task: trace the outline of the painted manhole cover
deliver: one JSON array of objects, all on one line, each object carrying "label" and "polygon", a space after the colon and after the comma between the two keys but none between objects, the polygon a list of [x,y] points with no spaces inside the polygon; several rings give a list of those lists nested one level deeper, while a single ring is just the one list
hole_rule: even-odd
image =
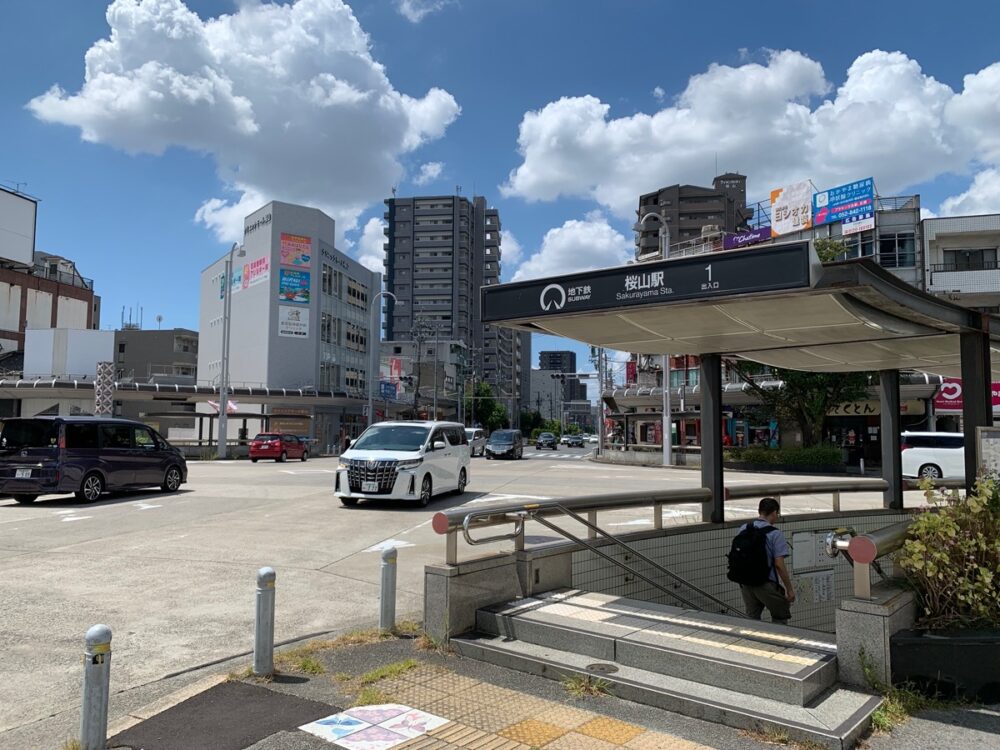
[{"label": "painted manhole cover", "polygon": [[606,663],[595,663],[587,666],[586,669],[591,672],[602,674],[611,674],[618,671],[618,667],[612,664]]}]

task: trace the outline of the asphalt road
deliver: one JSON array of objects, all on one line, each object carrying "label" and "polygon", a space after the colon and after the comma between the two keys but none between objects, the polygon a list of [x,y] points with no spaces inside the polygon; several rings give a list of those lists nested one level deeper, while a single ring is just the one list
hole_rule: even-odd
[{"label": "asphalt road", "polygon": [[[72,735],[78,723],[83,635],[96,622],[113,628],[112,715],[144,690],[155,693],[157,680],[252,650],[255,572],[265,564],[277,570],[276,640],[374,625],[377,621],[380,551],[388,544],[399,548],[398,616],[418,619],[422,608],[422,566],[443,561],[444,541],[429,528],[434,511],[455,505],[572,496],[643,488],[699,486],[698,471],[604,465],[585,460],[590,449],[561,449],[555,453],[528,451],[520,462],[474,459],[466,495],[437,498],[427,510],[399,502],[365,503],[344,509],[331,493],[336,459],[313,459],[306,463],[191,462],[189,483],[175,496],[155,492],[112,496],[90,506],[69,498],[43,499],[28,507],[0,500],[0,559],[5,570],[0,595],[0,626],[6,655],[0,662],[0,747],[43,747]],[[601,515],[601,523],[610,527],[651,525],[648,512],[639,509]],[[783,513],[829,510],[829,497],[804,497],[786,501]],[[700,508],[679,506],[665,512],[665,522],[682,523],[700,521]],[[880,496],[845,496],[844,507],[881,507]],[[755,516],[755,500],[728,505],[730,515]],[[551,538],[551,531],[528,528],[529,539],[536,543]],[[761,481],[761,476],[729,475],[728,481]],[[766,481],[793,481],[802,477],[772,477]],[[461,546],[463,557],[482,552]]]}]

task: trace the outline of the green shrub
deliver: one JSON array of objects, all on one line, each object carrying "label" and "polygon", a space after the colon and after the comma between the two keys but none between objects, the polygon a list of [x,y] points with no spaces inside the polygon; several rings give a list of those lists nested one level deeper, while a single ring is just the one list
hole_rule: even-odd
[{"label": "green shrub", "polygon": [[926,493],[933,507],[919,514],[909,529],[907,539],[897,555],[896,561],[914,588],[920,610],[919,623],[927,628],[969,627],[1000,628],[1000,507],[1000,485],[994,477],[978,479],[973,491],[962,499],[957,491],[935,494],[929,488]]},{"label": "green shrub", "polygon": [[839,466],[843,464],[841,449],[833,446],[816,446],[807,448],[803,447],[794,447],[774,449],[759,447],[737,448],[729,448],[724,451],[724,461],[767,466],[783,465],[788,466]]}]

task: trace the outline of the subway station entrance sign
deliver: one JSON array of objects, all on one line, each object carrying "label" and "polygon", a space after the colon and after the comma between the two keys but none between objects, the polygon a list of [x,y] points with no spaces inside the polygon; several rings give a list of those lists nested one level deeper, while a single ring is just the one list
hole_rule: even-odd
[{"label": "subway station entrance sign", "polygon": [[483,288],[483,322],[498,322],[560,314],[624,308],[689,300],[810,287],[811,254],[808,242],[795,242],[747,251],[715,253],[593,271],[534,281],[513,283]]}]

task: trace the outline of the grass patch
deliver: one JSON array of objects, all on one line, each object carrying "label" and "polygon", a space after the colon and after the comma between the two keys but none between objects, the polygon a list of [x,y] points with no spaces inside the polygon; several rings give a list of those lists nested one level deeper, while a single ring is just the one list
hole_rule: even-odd
[{"label": "grass patch", "polygon": [[896,686],[886,685],[879,679],[875,668],[863,647],[859,650],[859,658],[865,678],[871,689],[883,696],[883,702],[871,717],[873,731],[880,734],[889,733],[906,722],[913,715],[925,710],[940,708],[956,707],[964,704],[957,700],[948,701],[935,697],[930,697],[920,692],[911,683]]},{"label": "grass patch", "polygon": [[320,661],[313,657],[305,657],[296,664],[298,671],[306,674],[319,675],[325,673],[325,667]]},{"label": "grass patch", "polygon": [[77,739],[66,739],[61,746],[61,750],[83,750],[81,742]]},{"label": "grass patch", "polygon": [[752,740],[763,744],[780,745],[790,745],[790,739],[787,731],[779,728],[762,728],[754,730],[743,730],[740,734]]},{"label": "grass patch", "polygon": [[392,697],[372,686],[368,686],[363,688],[355,699],[352,704],[353,707],[362,706],[383,704],[391,702]]},{"label": "grass patch", "polygon": [[587,697],[597,697],[610,695],[610,683],[605,680],[588,675],[574,675],[565,677],[562,681],[563,688],[571,695],[578,698]]},{"label": "grass patch", "polygon": [[334,680],[343,683],[348,682],[354,679],[353,675],[349,673],[342,672],[334,675]]},{"label": "grass patch", "polygon": [[[290,670],[315,674],[322,674],[325,670],[315,657],[319,652],[372,644],[397,638],[393,633],[376,629],[352,631],[332,639],[319,639],[306,642],[297,646],[279,651],[275,655],[275,665]],[[317,666],[321,667],[321,671],[310,671]]]},{"label": "grass patch", "polygon": [[419,666],[420,662],[413,658],[393,663],[376,668],[363,674],[359,679],[360,685],[371,685],[385,679],[397,677]]},{"label": "grass patch", "polygon": [[226,682],[234,682],[243,680],[254,676],[252,665],[249,665],[242,669],[229,672],[226,678]]},{"label": "grass patch", "polygon": [[408,620],[404,620],[396,624],[391,632],[396,636],[402,638],[415,638],[423,633],[422,623]]},{"label": "grass patch", "polygon": [[414,641],[414,645],[417,650],[433,652],[444,655],[448,655],[454,653],[453,649],[447,642],[439,641],[425,632],[419,635]]}]

